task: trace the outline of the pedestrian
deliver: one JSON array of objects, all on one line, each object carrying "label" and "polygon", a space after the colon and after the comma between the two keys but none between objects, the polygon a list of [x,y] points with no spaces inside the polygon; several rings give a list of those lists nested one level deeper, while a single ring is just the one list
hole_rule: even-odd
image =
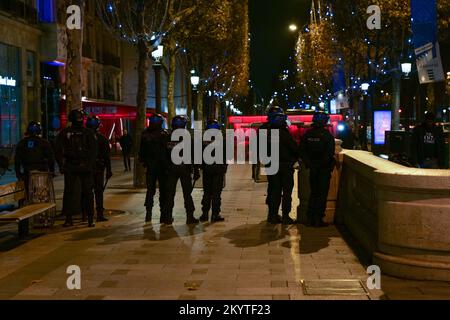
[{"label": "pedestrian", "polygon": [[312,128],[305,133],[300,143],[300,156],[309,172],[309,180],[311,192],[308,205],[307,214],[307,226],[321,227],[328,225],[322,221],[325,214],[330,183],[332,172],[336,164],[335,157],[335,140],[332,134],[328,131],[326,127],[330,119],[329,115],[323,112],[315,112],[313,120]]},{"label": "pedestrian", "polygon": [[443,128],[436,125],[434,112],[427,112],[423,123],[415,127],[413,131],[413,155],[418,166],[425,169],[434,169],[445,168],[444,157],[444,137]]},{"label": "pedestrian", "polygon": [[55,169],[55,159],[54,152],[49,142],[41,137],[42,129],[41,124],[32,120],[28,125],[26,135],[17,145],[15,153],[15,171],[17,179],[24,181],[26,190],[28,190],[29,177],[30,171],[50,172],[53,176]]},{"label": "pedestrian", "polygon": [[[94,184],[94,168],[98,150],[96,138],[94,132],[84,126],[84,114],[82,110],[71,110],[68,116],[68,120],[72,123],[69,127],[64,129],[58,134],[55,145],[55,149],[56,159],[61,173],[64,174],[64,185],[63,210],[67,216],[63,227],[73,226],[72,216],[78,212],[75,212],[77,208],[76,203],[81,203],[81,207],[86,211],[89,227],[94,227],[94,196],[93,192]],[[77,190],[77,186],[81,186],[81,190]]]},{"label": "pedestrian", "polygon": [[131,171],[131,156],[133,145],[133,141],[131,136],[128,132],[127,130],[124,130],[122,135],[119,140],[122,152],[124,165],[125,167],[125,172],[130,171]]},{"label": "pedestrian", "polygon": [[163,129],[164,119],[162,115],[158,114],[152,114],[149,118],[149,125],[142,134],[139,155],[139,159],[146,169],[146,178],[147,190],[145,203],[146,209],[146,214],[145,221],[150,222],[152,218],[152,212],[154,204],[154,197],[156,193],[157,181],[159,186],[159,203],[161,215],[160,216],[160,223],[169,225],[173,223],[173,219],[168,216],[166,208],[167,194],[168,165],[167,160],[167,145],[170,136],[168,132]]},{"label": "pedestrian", "polygon": [[[202,215],[200,218],[200,222],[207,222],[209,219],[209,212],[212,211],[211,222],[221,222],[225,220],[220,214],[221,212],[221,195],[223,190],[225,178],[227,170],[226,155],[226,149],[225,142],[222,140],[223,154],[223,159],[219,163],[207,164],[203,158],[202,168],[203,176],[203,187],[202,210]],[[206,125],[206,130],[220,130],[220,123],[216,120],[209,120]],[[203,149],[204,149],[210,144],[214,142],[214,140],[209,142],[204,142]],[[211,155],[215,158],[215,153]]]},{"label": "pedestrian", "polygon": [[[172,141],[172,138],[175,132],[179,130],[187,131],[187,125],[189,121],[187,116],[178,115],[173,118],[171,126],[172,131],[170,133],[171,137],[167,146],[168,148],[167,153],[169,166],[167,184],[167,203],[166,201],[168,218],[171,221],[174,205],[174,201],[176,193],[177,182],[180,180],[184,199],[184,205],[186,212],[186,224],[196,224],[200,221],[194,217],[195,207],[192,196],[193,186],[193,182],[200,178],[199,167],[193,164],[193,158],[192,156],[188,163],[175,164],[171,156],[173,149],[181,142],[177,141]],[[193,141],[188,141],[187,143],[191,144],[191,151],[193,151]],[[183,157],[182,153],[179,157]]]},{"label": "pedestrian", "polygon": [[94,131],[96,136],[97,146],[98,150],[94,170],[94,190],[97,218],[97,222],[104,222],[108,221],[104,214],[104,199],[103,195],[105,187],[105,170],[106,172],[106,182],[113,176],[111,165],[111,148],[108,140],[99,130],[102,121],[96,116],[89,116],[86,122],[86,127]]},{"label": "pedestrian", "polygon": [[[282,112],[278,112],[270,116],[270,126],[268,139],[269,151],[272,155],[272,150],[277,150],[273,148],[278,146],[279,171],[273,175],[268,175],[269,192],[268,205],[269,212],[267,221],[272,224],[282,223],[286,225],[291,225],[296,222],[289,216],[292,208],[292,194],[294,186],[294,165],[299,160],[298,146],[288,129],[287,120],[287,116]],[[277,130],[279,134],[279,140],[275,142],[276,146],[271,143],[271,137]],[[282,211],[282,217],[279,216],[280,204]]]}]

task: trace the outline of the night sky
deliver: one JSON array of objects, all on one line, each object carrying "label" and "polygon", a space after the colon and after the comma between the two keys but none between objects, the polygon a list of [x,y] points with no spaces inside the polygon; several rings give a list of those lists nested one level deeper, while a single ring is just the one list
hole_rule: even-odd
[{"label": "night sky", "polygon": [[287,63],[289,55],[294,52],[295,44],[298,34],[290,32],[288,28],[291,23],[295,23],[300,28],[309,21],[309,13],[311,4],[311,0],[249,0],[250,20],[250,30],[252,38],[251,47],[251,78],[253,83],[256,88],[258,97],[263,96],[267,102],[273,91],[273,80],[281,71],[284,65]]}]

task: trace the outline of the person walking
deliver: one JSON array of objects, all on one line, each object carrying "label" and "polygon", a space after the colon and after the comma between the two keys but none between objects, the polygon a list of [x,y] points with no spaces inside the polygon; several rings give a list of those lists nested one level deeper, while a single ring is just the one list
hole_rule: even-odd
[{"label": "person walking", "polygon": [[123,158],[124,165],[125,169],[125,172],[133,170],[131,168],[131,155],[133,147],[133,140],[131,136],[128,132],[127,130],[124,130],[122,135],[119,140],[119,143],[121,147]]}]

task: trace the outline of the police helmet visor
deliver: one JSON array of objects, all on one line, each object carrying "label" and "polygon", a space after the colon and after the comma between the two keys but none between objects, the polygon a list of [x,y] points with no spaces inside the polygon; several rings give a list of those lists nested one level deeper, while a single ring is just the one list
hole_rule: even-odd
[{"label": "police helmet visor", "polygon": [[212,121],[214,122],[208,122],[206,126],[206,128],[207,130],[214,129],[220,130],[220,124],[216,121]]},{"label": "police helmet visor", "polygon": [[183,117],[175,117],[172,121],[172,127],[175,128],[186,128],[187,126],[187,118]]},{"label": "police helmet visor", "polygon": [[42,131],[42,128],[40,124],[36,122],[32,122],[28,125],[27,132],[28,134],[33,136],[34,135],[40,135]]}]

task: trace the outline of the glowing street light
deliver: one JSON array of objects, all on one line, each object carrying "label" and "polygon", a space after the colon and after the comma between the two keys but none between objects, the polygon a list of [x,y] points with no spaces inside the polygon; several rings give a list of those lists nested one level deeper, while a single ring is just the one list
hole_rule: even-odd
[{"label": "glowing street light", "polygon": [[292,24],[290,25],[289,26],[289,30],[292,32],[294,32],[298,30],[298,29],[297,25],[293,24]]},{"label": "glowing street light", "polygon": [[361,89],[364,91],[368,91],[370,86],[370,84],[368,83],[362,83],[361,85]]}]

